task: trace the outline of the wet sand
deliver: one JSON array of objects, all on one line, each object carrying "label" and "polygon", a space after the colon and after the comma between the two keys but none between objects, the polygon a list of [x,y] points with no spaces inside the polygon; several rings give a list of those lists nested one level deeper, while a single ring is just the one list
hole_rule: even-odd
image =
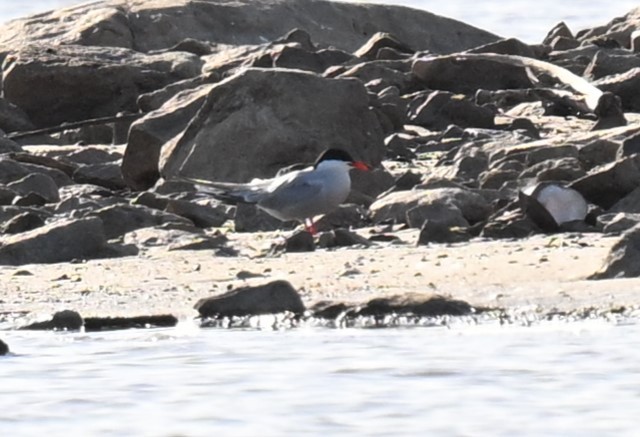
[{"label": "wet sand", "polygon": [[[219,257],[208,251],[181,251],[151,250],[136,257],[96,260],[78,264],[31,265],[0,268],[2,313],[25,312],[28,319],[47,317],[58,310],[73,309],[85,316],[127,316],[171,313],[181,318],[196,316],[193,306],[198,299],[221,293],[238,286],[263,283],[277,279],[289,280],[300,293],[308,306],[323,300],[356,303],[379,297],[409,293],[436,294],[464,300],[475,306],[492,307],[548,312],[556,309],[566,311],[591,307],[607,309],[640,305],[640,279],[626,279],[591,281],[585,278],[599,269],[616,237],[604,237],[598,234],[573,234],[539,235],[516,241],[492,241],[474,240],[466,244],[416,246],[417,230],[396,232],[401,239],[401,244],[380,243],[370,248],[321,249],[308,253],[290,253],[273,256],[257,256],[283,233],[230,234],[234,246],[244,248],[239,257]],[[367,230],[360,230],[360,234],[367,236]]]}]

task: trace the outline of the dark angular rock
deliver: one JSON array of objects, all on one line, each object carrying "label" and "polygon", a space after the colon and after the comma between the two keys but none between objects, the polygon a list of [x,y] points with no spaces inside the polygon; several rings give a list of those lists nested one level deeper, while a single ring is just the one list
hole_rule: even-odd
[{"label": "dark angular rock", "polygon": [[10,205],[17,194],[15,191],[3,186],[0,186],[0,205]]},{"label": "dark angular rock", "polygon": [[274,43],[279,43],[283,44],[292,43],[296,43],[305,50],[310,51],[314,51],[316,48],[312,41],[310,34],[306,30],[299,28],[294,28],[288,32],[281,38],[274,41]]},{"label": "dark angular rock", "polygon": [[131,200],[131,205],[143,205],[153,209],[164,210],[167,206],[171,198],[152,192],[146,191],[141,193]]},{"label": "dark angular rock", "polygon": [[58,187],[53,179],[45,174],[35,173],[37,174],[30,174],[20,179],[8,184],[7,187],[13,190],[22,196],[25,196],[34,193],[38,195],[44,199],[46,203],[58,202],[60,199]]},{"label": "dark angular rock", "polygon": [[390,220],[400,223],[405,223],[407,211],[419,205],[434,204],[448,204],[456,206],[461,210],[464,217],[469,223],[474,223],[487,219],[492,210],[487,200],[480,195],[469,190],[457,188],[435,188],[431,189],[416,189],[409,191],[393,192],[377,200],[370,208],[373,223],[378,223]]},{"label": "dark angular rock", "polygon": [[412,73],[429,89],[447,91],[455,93],[474,94],[478,89],[495,90],[527,88],[532,88],[532,83],[523,68],[484,59],[459,59],[455,54],[436,57],[419,59],[413,62]]},{"label": "dark angular rock", "polygon": [[458,207],[448,203],[434,203],[430,204],[423,204],[407,210],[406,215],[406,222],[409,227],[414,228],[422,228],[425,221],[430,221],[432,224],[437,222],[448,228],[453,227],[468,227],[469,224]]},{"label": "dark angular rock", "polygon": [[541,230],[534,222],[521,211],[516,210],[514,211],[501,211],[492,216],[484,226],[481,231],[480,236],[484,238],[497,239],[518,239],[525,238],[533,234],[541,232]]},{"label": "dark angular rock", "polygon": [[471,305],[464,301],[452,299],[440,296],[431,296],[427,297],[418,295],[409,294],[407,295],[401,295],[388,298],[377,298],[371,300],[356,314],[360,316],[384,316],[392,314],[412,314],[416,316],[429,317],[446,316],[444,315],[460,316],[472,313],[474,309]]},{"label": "dark angular rock", "polygon": [[415,51],[405,44],[389,33],[378,32],[371,36],[365,44],[354,52],[355,56],[369,60],[373,60],[377,58],[379,50],[383,48],[391,48],[397,51],[410,54]]},{"label": "dark angular rock", "polygon": [[417,243],[419,245],[425,245],[431,243],[452,243],[461,242],[469,240],[472,237],[466,229],[455,228],[440,220],[432,220],[426,219],[420,228],[420,232]]},{"label": "dark angular rock", "polygon": [[534,178],[539,182],[546,181],[566,181],[570,182],[586,175],[586,171],[582,167],[579,160],[575,158],[564,158],[560,159],[551,159],[540,162],[528,168],[521,173],[519,179]]},{"label": "dark angular rock", "polygon": [[639,153],[640,153],[640,133],[636,133],[624,139],[622,143],[619,147],[617,151],[616,158],[619,159]]},{"label": "dark angular rock", "polygon": [[62,220],[16,235],[6,237],[1,239],[0,252],[0,265],[19,265],[31,263],[48,263],[67,262],[73,259],[83,259],[99,257],[106,248],[106,241],[102,221],[96,218],[87,218],[78,220]]},{"label": "dark angular rock", "polygon": [[353,306],[350,306],[344,303],[338,303],[323,301],[315,303],[311,309],[314,318],[319,318],[333,320],[337,319],[340,315],[345,313],[353,308]]},{"label": "dark angular rock", "polygon": [[529,45],[515,38],[506,38],[493,42],[468,50],[467,53],[491,53],[520,56],[532,58],[538,58],[536,51]]},{"label": "dark angular rock", "polygon": [[169,223],[181,225],[194,225],[191,221],[177,215],[156,210],[139,205],[120,204],[116,204],[99,209],[90,213],[90,216],[99,218],[104,225],[104,233],[108,240],[123,235],[128,232],[145,227],[156,226]]},{"label": "dark angular rock", "polygon": [[636,225],[624,233],[611,249],[601,269],[597,272],[591,275],[589,279],[631,278],[640,276],[640,225]]},{"label": "dark angular rock", "polygon": [[626,126],[627,122],[622,105],[622,101],[620,97],[608,91],[606,91],[599,97],[597,105],[594,111],[598,119],[591,129],[593,131],[608,129],[621,126]]},{"label": "dark angular rock", "polygon": [[22,213],[15,216],[11,219],[3,223],[0,227],[0,233],[12,234],[16,234],[32,230],[45,225],[45,221],[41,215],[30,211],[26,212]]},{"label": "dark angular rock", "polygon": [[[374,198],[392,187],[395,181],[393,176],[388,171],[383,168],[377,168],[370,171],[351,171],[351,182],[352,192],[358,192],[370,197]],[[351,197],[349,197],[346,203],[357,203],[352,201]]]},{"label": "dark angular rock", "polygon": [[570,187],[581,193],[588,201],[597,205],[606,210],[640,185],[640,155],[634,155],[617,161],[594,168],[585,176],[571,183]]},{"label": "dark angular rock", "polygon": [[[57,170],[70,177],[77,168],[76,164],[67,160],[68,155],[63,154],[64,146],[50,146],[55,148],[42,152],[38,150],[33,150],[34,147],[24,146],[30,150],[26,152],[14,152],[8,155],[13,161],[29,164],[33,164],[39,169],[46,169]],[[63,177],[56,177],[56,172],[49,174],[45,173],[53,179],[61,186],[67,185],[67,179]],[[33,170],[34,166],[27,166],[27,169]],[[60,155],[55,154],[59,151]],[[43,173],[42,171],[37,173]]]},{"label": "dark angular rock", "polygon": [[7,157],[0,156],[0,183],[9,183],[20,179],[33,173],[44,174],[52,178],[58,187],[60,187],[73,184],[73,181],[65,173],[57,169],[28,163],[18,162]]},{"label": "dark angular rock", "polygon": [[616,160],[620,147],[620,143],[604,139],[596,139],[586,144],[579,146],[578,157],[582,165],[586,170],[590,170],[596,166],[612,162]]},{"label": "dark angular rock", "polygon": [[491,169],[486,171],[479,175],[479,187],[486,189],[500,189],[506,182],[517,180],[521,172],[514,170]]},{"label": "dark angular rock", "polygon": [[576,40],[573,34],[565,22],[561,21],[554,26],[547,34],[544,39],[542,43],[548,45],[557,37],[562,37]]},{"label": "dark angular rock", "polygon": [[[369,109],[369,100],[365,88],[360,82],[349,79],[330,79],[297,70],[251,68],[234,75],[211,88],[198,114],[183,133],[164,147],[160,163],[161,172],[167,177],[177,174],[190,175],[210,180],[241,182],[256,178],[272,177],[281,167],[301,162],[311,162],[328,144],[349,151],[355,157],[372,165],[378,164],[384,155],[382,131],[375,116]],[[150,159],[144,154],[141,159]],[[236,144],[244,144],[240,149]],[[309,118],[311,112],[316,116]]]},{"label": "dark angular rock", "polygon": [[279,313],[287,311],[297,314],[301,314],[305,311],[305,307],[300,296],[290,283],[282,280],[278,280],[263,285],[242,287],[220,295],[199,300],[195,306],[202,318],[211,317],[226,317],[269,314]]},{"label": "dark angular rock", "polygon": [[611,54],[609,50],[600,50],[595,55],[583,74],[587,78],[591,80],[596,80],[611,75],[624,73],[634,68],[640,67],[640,59],[633,54],[623,52],[619,54]]},{"label": "dark angular rock", "polygon": [[487,155],[478,147],[465,149],[465,153],[460,149],[447,173],[448,176],[459,181],[464,181],[471,186],[477,186],[477,182],[481,174],[487,170],[489,161]]},{"label": "dark angular rock", "polygon": [[357,245],[368,247],[373,244],[370,240],[361,236],[354,232],[342,228],[338,228],[331,231],[322,233],[319,237],[318,242],[318,246],[323,248],[344,247],[349,247]]},{"label": "dark angular rock", "polygon": [[491,129],[495,127],[494,119],[495,115],[495,111],[486,107],[480,106],[466,99],[461,99],[457,96],[451,93],[442,91],[437,91],[430,94],[424,103],[416,109],[415,113],[409,117],[412,123],[431,129],[442,130],[453,124],[463,128],[470,127],[474,127]]},{"label": "dark angular rock", "polygon": [[640,68],[634,68],[623,73],[607,76],[593,82],[593,85],[602,90],[616,95],[620,97],[622,102],[622,107],[625,111],[636,112],[640,112]]},{"label": "dark angular rock", "polygon": [[618,212],[633,213],[640,213],[640,187],[637,187],[630,192],[610,207],[607,212],[614,213]]},{"label": "dark angular rock", "polygon": [[564,51],[573,49],[579,47],[580,43],[576,40],[572,38],[568,38],[563,36],[557,36],[550,42],[550,46],[553,51]]},{"label": "dark angular rock", "polygon": [[274,67],[282,68],[297,69],[319,73],[323,72],[329,65],[325,63],[321,56],[319,56],[316,52],[303,49],[299,47],[283,46],[273,53],[271,55]]},{"label": "dark angular rock", "polygon": [[192,202],[185,200],[173,199],[169,199],[164,210],[169,213],[183,217],[191,221],[196,226],[201,228],[218,227],[223,225],[229,218],[224,206],[213,207]]},{"label": "dark angular rock", "polygon": [[317,231],[327,231],[339,228],[359,228],[367,225],[366,212],[362,206],[353,204],[343,204],[333,211],[321,217],[321,218],[315,222]]},{"label": "dark angular rock", "polygon": [[16,206],[42,206],[48,203],[46,198],[45,198],[40,194],[33,192],[26,193],[28,194],[15,197],[12,204]]},{"label": "dark angular rock", "polygon": [[640,224],[640,214],[636,213],[625,213],[622,212],[618,213],[604,214],[598,217],[598,221],[602,228],[602,232],[605,234],[619,234],[628,230],[639,224]]},{"label": "dark angular rock", "polygon": [[0,98],[0,130],[8,133],[16,131],[29,131],[35,129],[35,127],[23,110],[16,105],[4,98]]},{"label": "dark angular rock", "polygon": [[4,341],[0,340],[0,356],[7,355],[9,352],[10,351],[8,346]]},{"label": "dark angular rock", "polygon": [[50,321],[38,322],[19,328],[22,330],[45,330],[76,331],[81,329],[84,323],[82,316],[78,312],[70,310],[64,310],[55,313]]},{"label": "dark angular rock", "polygon": [[24,110],[37,127],[52,126],[67,122],[112,115],[122,111],[137,112],[136,100],[139,94],[160,88],[173,81],[199,75],[201,61],[196,56],[182,52],[149,55],[131,50],[113,47],[58,45],[53,48],[41,44],[20,46],[18,50],[10,55],[4,65],[2,87],[4,97]]},{"label": "dark angular rock", "polygon": [[129,186],[135,189],[142,190],[152,187],[159,177],[158,161],[162,147],[183,130],[201,107],[212,85],[203,85],[197,88],[178,93],[157,110],[149,113],[132,124],[129,132],[129,136],[122,163],[122,175]]},{"label": "dark angular rock", "polygon": [[253,204],[237,204],[234,219],[234,228],[236,232],[257,232],[292,229],[296,226],[296,222],[282,222],[258,208]]},{"label": "dark angular rock", "polygon": [[113,190],[119,190],[127,188],[127,185],[123,178],[120,164],[116,162],[106,163],[90,165],[84,165],[79,167],[72,176],[75,182],[83,184],[91,184],[104,187]]},{"label": "dark angular rock", "polygon": [[127,329],[143,329],[150,328],[173,327],[177,325],[178,319],[172,315],[153,315],[149,316],[119,317],[88,317],[84,319],[84,328],[85,332],[109,331]]},{"label": "dark angular rock", "polygon": [[315,251],[315,244],[313,236],[310,232],[304,231],[299,231],[286,238],[284,245],[284,251],[289,253],[306,252],[310,252]]}]

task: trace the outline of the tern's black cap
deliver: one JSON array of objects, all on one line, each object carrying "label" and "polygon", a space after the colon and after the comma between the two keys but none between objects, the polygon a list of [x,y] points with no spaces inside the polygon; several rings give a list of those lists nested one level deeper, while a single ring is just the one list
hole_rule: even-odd
[{"label": "tern's black cap", "polygon": [[322,153],[319,156],[314,164],[314,167],[318,165],[320,162],[330,160],[335,160],[349,162],[353,162],[354,160],[350,154],[344,150],[340,149],[331,148],[326,150]]}]

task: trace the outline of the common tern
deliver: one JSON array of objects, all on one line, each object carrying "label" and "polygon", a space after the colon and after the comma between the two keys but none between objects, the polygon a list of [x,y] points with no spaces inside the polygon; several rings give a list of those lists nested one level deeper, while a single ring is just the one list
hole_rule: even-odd
[{"label": "common tern", "polygon": [[206,193],[226,202],[254,204],[272,216],[282,221],[298,221],[304,224],[306,230],[312,234],[316,233],[313,217],[325,214],[335,209],[347,199],[351,188],[351,181],[349,171],[353,168],[366,171],[371,169],[366,163],[354,160],[350,154],[340,149],[328,149],[320,154],[312,166],[282,174],[270,179],[255,179],[248,183],[237,183],[217,182],[185,177],[179,178],[187,182],[193,183],[198,191]]}]

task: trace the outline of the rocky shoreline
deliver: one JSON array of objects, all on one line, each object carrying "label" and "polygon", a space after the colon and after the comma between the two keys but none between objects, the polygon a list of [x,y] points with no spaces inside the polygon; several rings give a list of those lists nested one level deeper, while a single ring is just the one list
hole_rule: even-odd
[{"label": "rocky shoreline", "polygon": [[[402,7],[302,0],[212,2],[113,0],[96,2],[8,22],[1,31],[2,93],[0,104],[0,273],[2,280],[0,326],[7,328],[100,330],[172,325],[197,316],[214,327],[222,319],[280,312],[292,323],[305,317],[344,321],[360,318],[462,316],[525,310],[541,315],[636,314],[640,299],[632,291],[640,282],[640,226],[640,86],[640,8],[599,27],[573,33],[563,22],[553,28],[541,44],[530,45],[431,14]],[[231,206],[198,194],[192,185],[177,181],[178,175],[233,182],[273,176],[280,169],[309,161],[328,146],[344,149],[376,170],[355,174],[348,202],[317,222],[321,232],[316,238],[249,205]]]}]

